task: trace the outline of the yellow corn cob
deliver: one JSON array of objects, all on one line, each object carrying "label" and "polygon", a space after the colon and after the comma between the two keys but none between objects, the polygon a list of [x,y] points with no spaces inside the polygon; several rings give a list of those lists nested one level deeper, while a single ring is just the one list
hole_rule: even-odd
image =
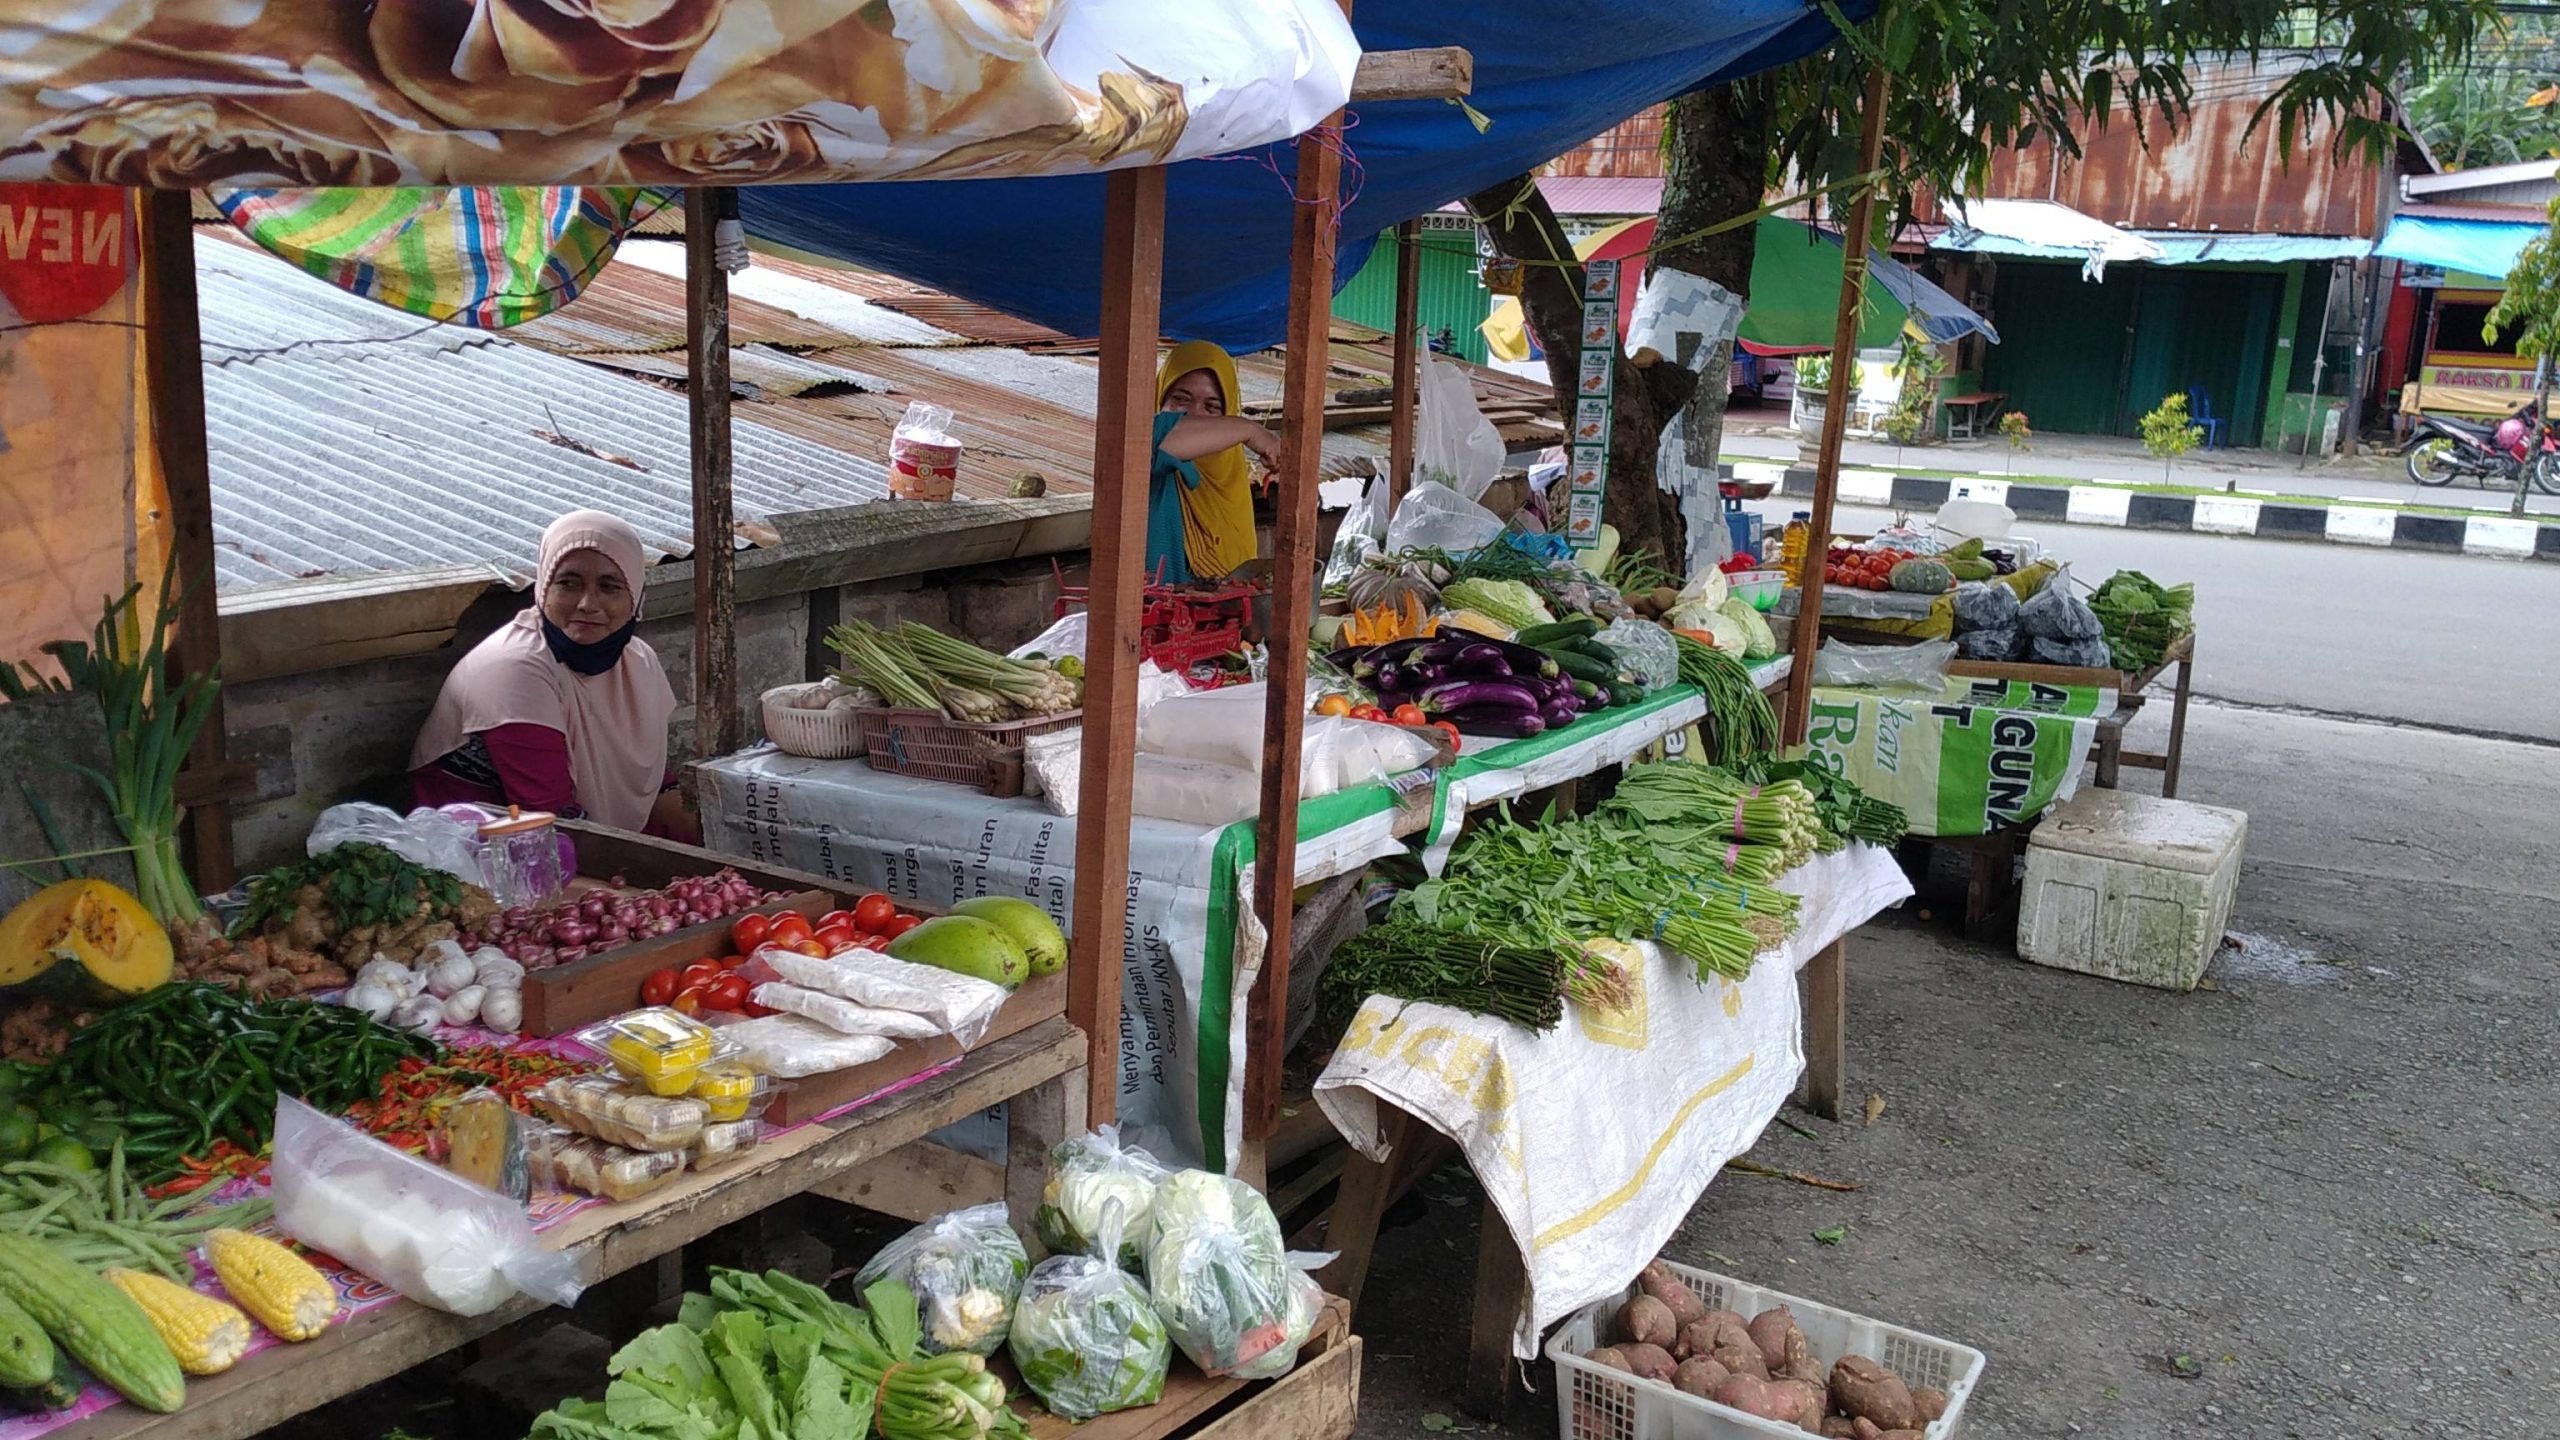
[{"label": "yellow corn cob", "polygon": [[188,1375],[207,1376],[221,1373],[242,1358],[252,1337],[248,1320],[236,1307],[154,1275],[116,1266],[103,1271],[104,1277],[137,1303],[162,1341]]},{"label": "yellow corn cob", "polygon": [[280,1338],[290,1341],[308,1340],[322,1333],[336,1317],[336,1293],[328,1281],[306,1261],[273,1240],[232,1229],[216,1228],[205,1233],[205,1255],[224,1287],[262,1324]]}]

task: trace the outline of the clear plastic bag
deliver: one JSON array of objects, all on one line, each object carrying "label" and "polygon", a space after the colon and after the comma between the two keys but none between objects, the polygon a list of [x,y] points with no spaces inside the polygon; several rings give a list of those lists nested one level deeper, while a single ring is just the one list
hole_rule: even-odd
[{"label": "clear plastic bag", "polygon": [[1493,542],[1504,530],[1504,521],[1476,501],[1445,484],[1418,480],[1398,504],[1388,527],[1385,549],[1392,554],[1414,549],[1440,549],[1454,554],[1471,552]]},{"label": "clear plastic bag", "polygon": [[1931,641],[1905,646],[1859,646],[1825,638],[1816,655],[1814,684],[1913,690],[1934,693],[1943,690],[1946,665],[1957,649],[1952,641]]},{"label": "clear plastic bag", "polygon": [[892,498],[947,501],[952,498],[963,446],[951,433],[953,414],[948,408],[922,401],[912,401],[893,430],[889,446],[890,469],[889,488]]},{"label": "clear plastic bag", "polygon": [[2028,643],[2025,633],[2020,627],[2011,624],[1997,627],[1968,630],[1959,633],[1955,641],[1957,652],[1963,658],[2005,662],[2024,659]]},{"label": "clear plastic bag", "polygon": [[846,1035],[879,1036],[894,1039],[928,1039],[941,1032],[932,1021],[904,1011],[866,1005],[795,983],[771,982],[755,986],[751,996],[753,1002],[766,1008],[807,1018]]},{"label": "clear plastic bag", "polygon": [[1676,683],[1678,676],[1678,653],[1676,640],[1665,628],[1652,622],[1632,617],[1615,620],[1593,638],[1616,657],[1621,671],[1632,676],[1646,688],[1660,688]]},{"label": "clear plastic bag", "polygon": [[[1445,484],[1470,502],[1477,500],[1499,475],[1507,452],[1497,428],[1478,410],[1469,373],[1457,363],[1439,360],[1426,351],[1422,354],[1414,454],[1417,478]],[[1390,536],[1389,550],[1403,549]]]},{"label": "clear plastic bag", "polygon": [[[1024,1285],[1009,1337],[1009,1350],[1024,1381],[1053,1413],[1079,1422],[1109,1412],[1152,1404],[1161,1398],[1171,1352],[1166,1324],[1154,1309],[1144,1286],[1110,1260],[1079,1253],[1059,1253],[1039,1263]],[[1117,1200],[1106,1203],[1096,1231],[1097,1246],[1106,1254],[1117,1250],[1130,1220]]]},{"label": "clear plastic bag", "polygon": [[2114,659],[2111,647],[2103,638],[2059,640],[2039,636],[2032,639],[2029,649],[2031,658],[2038,663],[2097,668],[2113,668]]},{"label": "clear plastic bag", "polygon": [[448,873],[469,884],[486,886],[477,824],[438,810],[420,808],[404,816],[386,807],[364,802],[349,802],[323,810],[306,839],[306,855],[316,857],[347,843],[364,842],[380,845],[417,864]]},{"label": "clear plastic bag", "polygon": [[551,1304],[572,1306],[583,1289],[575,1259],[543,1248],[519,1205],[422,1159],[404,1153],[289,1097],[279,1097],[271,1171],[276,1224],[292,1238],[329,1255],[424,1305],[468,1318],[493,1311],[520,1293]]},{"label": "clear plastic bag", "polygon": [[[878,1010],[899,1012],[919,1018],[927,1025],[926,1035],[952,1035],[964,1047],[975,1046],[1010,992],[988,980],[896,959],[876,951],[856,950],[825,958],[812,957],[771,946],[757,952],[782,980]],[[847,1033],[893,1033],[855,1030]]]},{"label": "clear plastic bag", "polygon": [[817,1021],[795,1015],[780,1014],[744,1020],[722,1028],[722,1036],[740,1046],[739,1058],[763,1074],[783,1078],[797,1078],[860,1066],[882,1058],[894,1050],[896,1042],[885,1037],[843,1034]]},{"label": "clear plastic bag", "polygon": [[1347,511],[1337,532],[1324,572],[1324,583],[1329,586],[1347,583],[1369,556],[1378,553],[1387,531],[1388,483],[1384,477],[1372,477],[1364,486],[1358,499]]},{"label": "clear plastic bag", "polygon": [[1156,1189],[1153,1234],[1145,1250],[1149,1296],[1180,1350],[1207,1375],[1270,1378],[1287,1373],[1313,1324],[1322,1297],[1301,1270],[1321,1265],[1326,1258],[1288,1254],[1277,1221],[1263,1195],[1240,1180],[1188,1169],[1168,1176]]},{"label": "clear plastic bag", "polygon": [[1994,581],[1976,581],[1959,584],[1954,593],[1953,605],[1956,630],[1960,636],[1968,631],[2013,629],[2019,625],[2021,604],[2010,586]]},{"label": "clear plastic bag", "polygon": [[1118,1126],[1104,1125],[1089,1134],[1064,1140],[1051,1149],[1049,1173],[1041,1203],[1033,1217],[1035,1232],[1045,1247],[1056,1254],[1105,1255],[1100,1237],[1107,1214],[1116,1211],[1125,1218],[1116,1258],[1118,1263],[1134,1271],[1142,1267],[1142,1243],[1152,1224],[1155,1191],[1170,1172],[1150,1151],[1124,1142]]},{"label": "clear plastic bag", "polygon": [[1036,656],[1054,660],[1071,656],[1081,660],[1086,648],[1089,618],[1089,612],[1077,611],[1061,617],[1039,634],[1008,652],[1008,659],[1028,659]]},{"label": "clear plastic bag", "polygon": [[2020,622],[2032,638],[2044,640],[2073,641],[2099,640],[2103,637],[2103,625],[2093,609],[2075,593],[2069,570],[2066,566],[2059,569],[2035,595],[2020,606]]},{"label": "clear plastic bag", "polygon": [[1009,1225],[1003,1204],[989,1204],[946,1214],[920,1225],[886,1246],[859,1271],[853,1285],[859,1292],[884,1279],[899,1279],[915,1293],[924,1330],[923,1349],[932,1354],[959,1352],[988,1356],[1004,1344],[1030,1263],[1025,1247]]}]

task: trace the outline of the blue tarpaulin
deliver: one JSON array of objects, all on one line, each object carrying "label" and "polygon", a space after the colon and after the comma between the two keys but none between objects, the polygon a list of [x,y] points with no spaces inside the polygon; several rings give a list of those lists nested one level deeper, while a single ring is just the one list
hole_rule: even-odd
[{"label": "blue tarpaulin", "polygon": [[2546,231],[2540,224],[2460,219],[2396,216],[2375,252],[2379,256],[2485,276],[2505,277],[2512,268],[2525,244]]},{"label": "blue tarpaulin", "polygon": [[[1356,107],[1349,121],[1338,279],[1357,273],[1377,233],[1551,159],[1632,114],[1677,94],[1781,64],[1826,45],[1836,32],[1820,10],[1800,0],[1513,0],[1460,5],[1413,0],[1360,0],[1353,21],[1365,51],[1464,45],[1474,56],[1473,108],[1492,123],[1481,134],[1456,104],[1409,100]],[[1104,178],[1077,176],[1044,179],[744,188],[739,197],[749,233],[760,240],[889,272],[1073,334],[1096,334]],[[1242,352],[1280,342],[1285,325],[1295,152],[1285,145],[1243,156],[1185,162],[1170,170],[1162,328],[1167,335],[1208,339]],[[1873,12],[1873,0],[1841,6],[1853,20]]]}]

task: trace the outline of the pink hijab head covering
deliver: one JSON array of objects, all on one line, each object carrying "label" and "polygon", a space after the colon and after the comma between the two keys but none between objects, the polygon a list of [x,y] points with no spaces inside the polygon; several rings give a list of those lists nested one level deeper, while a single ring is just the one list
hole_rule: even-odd
[{"label": "pink hijab head covering", "polygon": [[653,648],[634,636],[615,665],[598,675],[580,675],[554,657],[542,633],[542,598],[561,561],[579,549],[599,551],[620,571],[638,617],[646,562],[639,535],[628,523],[600,511],[582,510],[561,516],[542,537],[532,604],[470,651],[452,670],[412,752],[412,770],[434,764],[474,735],[506,724],[529,723],[560,731],[566,739],[577,800],[591,820],[636,831],[646,823],[663,784],[674,695]]}]

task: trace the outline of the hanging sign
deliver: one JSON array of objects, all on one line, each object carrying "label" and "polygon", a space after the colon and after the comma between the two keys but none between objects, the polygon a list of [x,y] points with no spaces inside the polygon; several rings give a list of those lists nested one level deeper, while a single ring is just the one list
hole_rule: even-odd
[{"label": "hanging sign", "polygon": [[1616,355],[1618,350],[1619,266],[1618,260],[1586,260],[1579,375],[1569,467],[1566,537],[1574,549],[1587,550],[1598,544],[1604,514]]},{"label": "hanging sign", "polygon": [[116,187],[50,183],[0,183],[0,293],[24,324],[47,324],[85,317],[100,308],[124,290],[132,257],[132,237],[126,193]]}]

